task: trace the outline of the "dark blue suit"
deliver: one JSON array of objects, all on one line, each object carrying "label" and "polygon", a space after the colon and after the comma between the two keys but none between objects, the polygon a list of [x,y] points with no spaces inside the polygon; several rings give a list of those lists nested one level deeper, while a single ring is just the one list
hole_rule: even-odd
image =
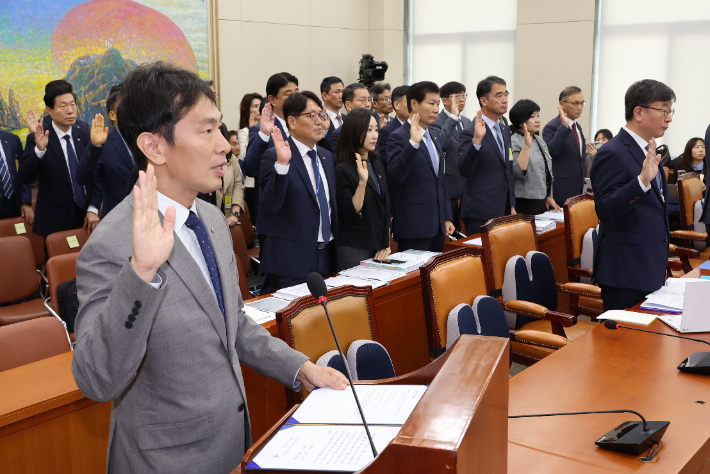
[{"label": "dark blue suit", "polygon": [[85,186],[97,181],[99,182],[103,192],[103,200],[102,217],[104,217],[130,193],[138,178],[138,169],[123,139],[118,130],[114,129],[110,132],[104,145],[100,147],[89,145],[86,149],[78,165],[76,175],[78,183]]},{"label": "dark blue suit", "polygon": [[[336,186],[333,157],[327,150],[317,147],[319,158],[321,178],[328,180],[331,230],[334,239],[324,250],[318,250],[318,233],[320,225],[320,210],[314,189],[304,162],[308,157],[302,157],[293,139],[288,138],[292,155],[288,172],[282,176],[275,170],[276,152],[273,146],[263,154],[260,176],[262,188],[259,223],[261,230],[263,222],[267,238],[261,252],[260,269],[268,275],[263,286],[269,291],[275,291],[285,286],[305,282],[307,275],[313,271],[319,271],[329,277],[336,268],[335,264],[337,232]],[[325,256],[329,260],[331,268],[323,271],[320,264]],[[276,280],[289,283],[283,284],[275,283]]]},{"label": "dark blue suit", "polygon": [[6,161],[13,191],[12,199],[8,200],[3,196],[2,181],[0,181],[0,218],[4,218],[17,217],[21,215],[20,205],[24,203],[31,205],[32,201],[31,189],[29,184],[22,183],[17,172],[17,165],[21,160],[23,151],[21,141],[16,135],[8,132],[0,131],[0,146],[2,147]]},{"label": "dark blue suit", "polygon": [[502,155],[493,131],[486,125],[486,133],[481,142],[480,150],[476,149],[472,142],[475,130],[475,119],[460,133],[458,153],[459,157],[458,168],[460,173],[465,179],[465,186],[462,196],[460,214],[466,226],[466,231],[469,236],[480,232],[480,226],[485,224],[488,220],[510,214],[510,208],[515,206],[515,180],[512,167],[511,150],[511,135],[508,127],[499,122],[504,145],[504,155]]},{"label": "dark blue suit", "polygon": [[382,127],[379,131],[378,139],[375,150],[378,152],[378,159],[385,167],[387,170],[387,143],[388,139],[391,134],[402,126],[399,120],[394,116],[386,126]]},{"label": "dark blue suit", "polygon": [[[646,155],[631,136],[623,128],[618,135],[601,147],[594,160],[591,170],[591,180],[595,195],[595,208],[601,225],[595,249],[594,270],[595,281],[601,286],[604,309],[625,309],[643,300],[645,295],[658,289],[664,284],[669,249],[668,244],[670,230],[667,215],[667,206],[654,179],[651,183],[651,190],[644,192],[638,179]],[[668,196],[665,174],[660,170],[662,195]]]},{"label": "dark blue suit", "polygon": [[318,143],[318,147],[319,146],[327,150],[332,154],[336,153],[335,152],[335,145],[337,142],[337,136],[336,141],[331,144],[330,138],[331,140],[332,135],[336,130],[332,119],[331,117],[330,125],[329,129],[325,137],[321,139]]},{"label": "dark blue suit", "polygon": [[411,123],[407,121],[389,136],[387,143],[387,181],[394,184],[390,192],[396,207],[396,218],[394,222],[394,236],[400,246],[400,250],[411,248],[422,250],[442,251],[444,238],[446,234],[445,222],[452,219],[445,172],[445,159],[442,149],[442,141],[437,132],[429,127],[432,142],[439,155],[438,173],[435,172],[424,138],[420,141],[418,150],[410,142],[410,129]]},{"label": "dark blue suit", "polygon": [[559,115],[546,124],[543,130],[543,138],[548,147],[552,160],[552,173],[554,177],[553,198],[561,208],[567,199],[581,194],[586,173],[586,141],[581,128],[577,123],[577,129],[581,143],[581,154],[576,140],[570,128],[562,125]]}]

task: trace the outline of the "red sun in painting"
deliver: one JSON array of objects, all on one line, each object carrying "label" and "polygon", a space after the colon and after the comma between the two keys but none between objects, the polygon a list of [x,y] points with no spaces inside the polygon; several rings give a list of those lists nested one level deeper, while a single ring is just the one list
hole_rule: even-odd
[{"label": "red sun in painting", "polygon": [[110,47],[118,49],[124,58],[128,58],[140,64],[148,61],[163,60],[195,72],[198,70],[195,55],[185,35],[175,23],[162,13],[130,0],[93,0],[80,4],[69,10],[59,22],[52,35],[52,50],[56,63],[66,72],[76,58],[89,54],[100,54]]}]

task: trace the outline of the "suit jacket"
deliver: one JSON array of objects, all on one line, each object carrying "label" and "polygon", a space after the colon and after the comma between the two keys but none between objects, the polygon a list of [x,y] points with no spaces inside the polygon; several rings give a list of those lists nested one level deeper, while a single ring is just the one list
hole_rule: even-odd
[{"label": "suit jacket", "polygon": [[138,169],[119,131],[115,128],[109,134],[103,146],[97,147],[91,144],[86,148],[77,168],[76,177],[78,183],[85,186],[97,181],[99,182],[103,192],[103,201],[102,216],[104,217],[131,192],[134,185],[138,179]]},{"label": "suit jacket", "polygon": [[[435,123],[431,126],[438,131],[444,144],[443,148],[445,156],[447,183],[449,191],[449,195],[451,199],[457,199],[461,198],[465,184],[465,178],[461,176],[458,167],[459,158],[458,153],[459,146],[458,142],[460,133],[457,127],[458,121],[450,118],[443,109],[438,116]],[[461,115],[462,128],[466,128],[472,121],[466,117]]]},{"label": "suit jacket", "polygon": [[[521,133],[514,133],[511,138],[512,149],[513,153],[513,171],[516,179],[515,186],[515,192],[516,198],[531,199],[545,199],[548,197],[547,190],[547,184],[546,169],[549,170],[552,179],[554,180],[554,176],[552,172],[552,163],[547,146],[542,138],[538,136],[532,136],[533,142],[530,148],[528,167],[524,173],[520,167],[518,160],[521,151],[525,145],[525,139]],[[550,191],[554,193],[554,181],[553,182]]]},{"label": "suit jacket", "polygon": [[387,167],[387,142],[390,135],[395,131],[403,125],[398,120],[395,116],[385,127],[383,127],[379,130],[379,134],[378,139],[376,146],[376,150],[378,153],[378,159],[384,166],[386,171]]},{"label": "suit jacket", "polygon": [[332,118],[331,119],[330,126],[325,136],[318,142],[318,146],[319,146],[327,150],[332,154],[336,153],[335,152],[335,144],[337,143],[337,139],[332,144],[330,138],[331,134],[335,133],[336,129],[334,124]]},{"label": "suit jacket", "polygon": [[236,467],[251,441],[241,363],[290,387],[306,357],[290,348],[243,313],[243,303],[238,287],[237,267],[227,223],[219,210],[196,199],[197,212],[207,229],[213,229],[210,236],[221,281],[225,312],[223,318],[213,291],[193,258],[176,235],[171,256],[159,269],[162,287],[157,290],[139,278],[131,267],[133,196],[131,195],[111,212],[94,231],[79,255],[76,266],[78,297],[81,305],[75,323],[76,346],[72,366],[73,376],[82,393],[95,401],[113,401],[109,434],[108,473],[164,472],[225,473]]},{"label": "suit jacket", "polygon": [[[260,179],[263,191],[260,199],[259,230],[266,228],[267,240],[261,251],[260,268],[266,273],[293,278],[305,279],[316,261],[318,231],[320,226],[320,212],[316,195],[304,162],[294,141],[289,137],[290,147],[292,155],[288,172],[282,176],[275,171],[276,150],[272,147],[263,154]],[[332,156],[327,150],[317,147],[320,163],[320,171],[322,179],[327,179],[329,191],[331,230],[334,240],[330,243],[337,243],[338,232],[336,194],[336,182],[334,172],[334,161]]]},{"label": "suit jacket", "polygon": [[229,217],[235,209],[234,206],[237,204],[242,211],[244,208],[244,186],[242,180],[241,170],[237,158],[233,155],[230,161],[223,167],[225,175],[222,179],[222,187],[216,191],[216,204],[218,208],[222,208],[225,196],[231,196],[232,204],[231,208],[224,208],[224,213],[225,217]]},{"label": "suit jacket", "polygon": [[[21,181],[18,174],[17,164],[21,161],[23,151],[21,141],[16,135],[4,131],[0,131],[0,147],[1,145],[7,162],[8,170],[13,190],[13,196],[8,205],[13,207],[13,211],[18,217],[20,214],[20,205],[24,203],[32,205],[31,186]],[[1,177],[0,178],[0,210],[4,204]]]},{"label": "suit jacket", "polygon": [[513,172],[511,154],[511,135],[507,126],[501,123],[500,128],[504,143],[505,156],[501,155],[494,133],[486,123],[486,133],[481,142],[480,151],[472,144],[475,128],[475,119],[460,133],[459,142],[459,159],[458,168],[460,173],[465,179],[465,186],[462,196],[460,212],[463,219],[476,219],[486,221],[490,219],[507,215],[510,211],[506,206],[515,206],[515,180]]},{"label": "suit jacket", "polygon": [[[651,292],[656,290],[664,284],[669,247],[668,242],[670,230],[667,215],[667,204],[662,198],[655,180],[651,182],[652,189],[647,192],[643,191],[637,178],[641,171],[645,155],[634,139],[623,128],[620,133],[599,149],[592,166],[591,180],[595,195],[595,206],[599,221],[599,234],[595,248],[594,277],[597,283],[603,286],[641,290]],[[663,196],[668,196],[665,174],[660,170]]]},{"label": "suit jacket", "polygon": [[586,140],[579,124],[577,124],[577,130],[580,138],[582,153],[580,154],[577,142],[570,128],[562,126],[559,115],[546,124],[543,130],[543,137],[549,149],[552,158],[553,174],[555,178],[555,182],[553,198],[559,206],[563,206],[567,199],[582,193],[586,171]]},{"label": "suit jacket", "polygon": [[[45,153],[41,159],[35,153],[35,139],[33,134],[28,135],[22,161],[20,165],[19,174],[20,180],[26,184],[31,184],[37,175],[39,183],[33,227],[33,233],[45,237],[53,233],[71,229],[77,207],[75,203],[69,170],[58,136],[50,123],[49,128],[49,142]],[[84,128],[85,122],[79,122],[72,126],[72,137],[76,156],[79,161],[90,142],[88,129]],[[85,207],[80,211],[85,214],[87,208],[91,205],[100,210],[103,197],[100,185],[94,181],[84,186],[85,192]]]},{"label": "suit jacket", "polygon": [[387,144],[388,156],[388,181],[395,184],[391,191],[397,214],[394,224],[394,237],[411,239],[435,237],[440,232],[446,236],[445,222],[452,220],[451,209],[445,172],[445,159],[442,148],[442,141],[437,131],[429,128],[432,142],[440,156],[438,174],[435,171],[423,137],[418,149],[413,147],[410,141],[410,129],[411,123],[408,121],[389,136]]}]

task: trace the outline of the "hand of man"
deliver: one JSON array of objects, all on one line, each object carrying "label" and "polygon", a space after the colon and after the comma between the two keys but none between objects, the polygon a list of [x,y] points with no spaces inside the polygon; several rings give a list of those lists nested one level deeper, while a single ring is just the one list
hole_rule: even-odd
[{"label": "hand of man", "polygon": [[453,235],[453,234],[455,231],[455,227],[452,221],[447,220],[446,222],[445,220],[445,225],[446,235]]},{"label": "hand of man", "polygon": [[382,260],[387,258],[391,253],[391,249],[388,247],[389,248],[382,249],[378,251],[374,257],[375,260]]},{"label": "hand of man", "polygon": [[271,103],[267,102],[264,107],[262,111],[260,122],[260,131],[267,136],[271,135],[274,128],[275,119],[276,117],[272,113],[272,108]]},{"label": "hand of man", "polygon": [[325,112],[324,112],[326,117],[324,121],[323,119],[323,132],[327,132],[329,130],[331,122],[330,120],[330,116]]},{"label": "hand of man", "polygon": [[98,215],[93,212],[87,212],[85,216],[83,228],[85,228],[88,234],[90,235],[99,223],[100,219],[99,219]]},{"label": "hand of man", "polygon": [[546,207],[548,211],[549,211],[551,207],[554,211],[561,212],[562,210],[556,202],[552,197],[547,197],[546,200]]},{"label": "hand of man", "polygon": [[560,106],[559,104],[558,109],[561,122],[565,127],[569,127],[570,123],[570,120],[564,110],[561,104]]},{"label": "hand of man", "polygon": [[311,391],[316,387],[322,388],[329,387],[338,390],[344,390],[349,384],[347,377],[337,370],[329,367],[317,366],[310,361],[306,361],[301,368],[296,378],[300,382],[301,382],[306,390]]},{"label": "hand of man", "polygon": [[379,123],[379,129],[381,129],[388,124],[388,118],[385,114],[381,114],[380,116]]},{"label": "hand of man", "polygon": [[482,118],[482,111],[479,110],[476,115],[474,129],[474,136],[472,140],[472,143],[477,146],[481,145],[482,140],[486,133],[486,126],[484,121]]},{"label": "hand of man", "polygon": [[28,126],[28,130],[30,134],[34,134],[36,130],[36,128],[38,121],[32,109],[29,109],[26,114],[27,122]]},{"label": "hand of man", "polygon": [[35,140],[36,146],[39,151],[44,151],[48,144],[49,130],[44,131],[41,123],[37,123],[35,127]]},{"label": "hand of man", "polygon": [[22,203],[20,207],[21,213],[21,217],[24,218],[27,223],[31,225],[33,223],[34,219],[34,212],[31,205],[26,203]]},{"label": "hand of man", "polygon": [[292,155],[289,142],[284,140],[280,130],[276,127],[274,127],[271,136],[273,141],[277,156],[277,161],[279,164],[288,165],[290,161]]},{"label": "hand of man", "polygon": [[511,215],[517,215],[517,211],[516,211],[515,207],[511,207]]},{"label": "hand of man", "polygon": [[359,178],[359,184],[366,184],[369,177],[369,172],[367,167],[367,163],[362,160],[361,155],[356,153],[356,165]]},{"label": "hand of man", "polygon": [[460,114],[458,99],[456,94],[452,94],[449,98],[451,102],[451,114],[452,114],[458,117]]},{"label": "hand of man", "polygon": [[133,229],[131,265],[138,276],[148,283],[152,282],[158,269],[168,258],[172,251],[174,243],[174,236],[173,231],[176,215],[176,210],[174,206],[169,206],[166,211],[162,226],[159,217],[157,194],[157,179],[154,175],[153,165],[149,164],[146,171],[139,171],[139,185],[133,188],[134,198]]},{"label": "hand of man", "polygon": [[661,158],[661,154],[656,154],[656,144],[655,139],[652,138],[649,144],[649,149],[642,166],[642,170],[639,176],[644,186],[648,186],[651,181],[655,179],[658,173],[658,169]]},{"label": "hand of man", "polygon": [[238,224],[238,219],[236,216],[232,215],[230,215],[227,219],[228,226],[231,228]]},{"label": "hand of man", "polygon": [[106,142],[108,134],[108,127],[104,127],[104,118],[102,114],[96,114],[95,118],[92,120],[92,124],[90,133],[90,137],[91,143],[95,146],[102,146]]},{"label": "hand of man", "polygon": [[411,127],[410,128],[410,138],[412,142],[417,143],[421,142],[422,138],[422,134],[419,125],[419,116],[416,112],[410,116]]},{"label": "hand of man", "polygon": [[588,143],[586,144],[587,152],[588,154],[595,155],[597,152],[597,148],[594,143]]}]

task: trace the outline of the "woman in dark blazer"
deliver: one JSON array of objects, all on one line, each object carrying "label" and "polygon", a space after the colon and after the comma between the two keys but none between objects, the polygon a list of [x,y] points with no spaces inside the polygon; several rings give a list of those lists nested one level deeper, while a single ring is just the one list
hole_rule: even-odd
[{"label": "woman in dark blazer", "polygon": [[378,124],[368,109],[356,109],[349,113],[344,119],[335,150],[337,164],[335,170],[339,233],[338,238],[338,271],[358,265],[363,260],[370,258],[384,259],[390,254],[389,242],[390,232],[390,205],[384,167],[377,159],[375,148],[378,136]]}]

